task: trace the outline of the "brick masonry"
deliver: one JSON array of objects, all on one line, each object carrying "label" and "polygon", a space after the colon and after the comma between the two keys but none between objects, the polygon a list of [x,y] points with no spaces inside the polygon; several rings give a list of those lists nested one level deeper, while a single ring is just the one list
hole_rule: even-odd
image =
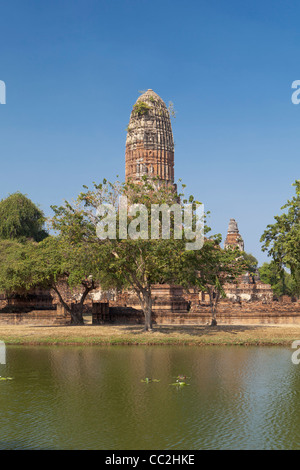
[{"label": "brick masonry", "polygon": [[[300,302],[294,302],[288,297],[284,297],[275,302],[269,295],[260,298],[257,294],[259,290],[268,292],[268,285],[256,286],[241,283],[236,289],[249,295],[256,290],[255,294],[249,301],[238,297],[228,298],[219,302],[217,318],[219,323],[233,324],[282,323],[300,323]],[[192,290],[185,292],[180,286],[157,285],[153,287],[153,323],[162,324],[201,325],[209,323],[211,316],[209,303],[206,295]],[[31,293],[30,301],[26,304],[26,298],[19,297],[9,301],[0,313],[0,324],[16,324],[20,323],[37,325],[70,324],[70,317],[60,304],[56,295],[53,291],[37,291],[37,302],[34,301],[34,292]],[[95,292],[89,294],[85,308],[85,313],[92,315],[93,324],[113,323],[118,324],[143,324],[144,317],[139,305],[137,297],[133,291],[116,291],[102,292],[99,287]],[[80,298],[81,290],[72,290],[64,282],[61,287],[69,304],[75,306]],[[2,295],[2,305],[6,302]]]},{"label": "brick masonry", "polygon": [[232,218],[229,222],[228,230],[226,238],[224,244],[224,248],[231,247],[236,248],[234,247],[238,247],[241,251],[244,251],[244,242],[239,232],[238,226],[236,221]]},{"label": "brick masonry", "polygon": [[[141,180],[142,176],[155,177],[170,183],[174,183],[174,143],[170,117],[169,112],[164,102],[154,91],[149,89],[138,98],[132,110],[127,132],[125,159],[125,175],[126,181],[131,180],[136,182]],[[138,108],[144,104],[144,108]]]}]

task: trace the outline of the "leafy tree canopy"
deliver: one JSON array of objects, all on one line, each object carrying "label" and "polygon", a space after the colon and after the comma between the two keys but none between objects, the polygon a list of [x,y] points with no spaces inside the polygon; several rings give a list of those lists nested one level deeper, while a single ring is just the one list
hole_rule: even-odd
[{"label": "leafy tree canopy", "polygon": [[[99,268],[101,262],[99,248],[95,251],[93,245],[87,245],[80,243],[71,245],[60,238],[50,236],[39,243],[30,241],[23,243],[5,240],[0,241],[0,290],[5,292],[9,295],[13,293],[25,293],[37,286],[52,289],[56,292],[61,303],[71,315],[74,324],[83,324],[83,305],[87,296],[95,287],[97,281],[102,272]],[[65,280],[70,287],[81,287],[82,293],[76,311],[72,311],[71,307],[67,302],[61,290],[61,280]]]},{"label": "leafy tree canopy", "polygon": [[265,283],[271,285],[273,292],[275,296],[279,297],[283,295],[298,296],[300,295],[299,289],[296,282],[295,282],[290,273],[285,270],[281,270],[275,262],[271,261],[270,263],[265,262],[259,269],[260,280]]},{"label": "leafy tree canopy", "polygon": [[198,251],[194,251],[187,254],[187,260],[184,267],[181,272],[182,276],[181,283],[187,287],[196,286],[202,291],[207,292],[209,296],[212,316],[212,327],[217,325],[216,315],[219,299],[227,297],[224,288],[225,284],[230,283],[234,284],[238,282],[238,278],[246,269],[245,261],[243,256],[238,248],[232,248],[222,249],[220,245],[221,243],[221,236],[217,235],[206,238],[202,249]]},{"label": "leafy tree canopy", "polygon": [[48,235],[44,229],[45,218],[43,213],[33,202],[20,192],[17,192],[0,201],[0,239],[24,241],[27,239],[38,241],[42,240]]},{"label": "leafy tree canopy", "polygon": [[246,267],[246,270],[251,274],[255,274],[257,270],[258,264],[258,260],[250,253],[243,252],[242,255],[243,256]]},{"label": "leafy tree canopy", "polygon": [[[186,243],[190,241],[189,237],[185,237],[185,215],[182,211],[180,219],[171,211],[170,216],[170,238],[164,238],[162,219],[158,220],[159,238],[152,238],[148,232],[152,229],[138,220],[144,210],[150,222],[152,204],[171,206],[180,200],[185,204],[196,205],[194,197],[175,192],[173,186],[157,184],[152,180],[143,179],[142,184],[130,183],[110,183],[105,180],[90,190],[86,187],[73,203],[65,202],[61,207],[53,206],[52,228],[57,232],[57,236],[50,236],[38,243],[31,240],[21,244],[16,240],[5,240],[0,243],[0,288],[8,292],[23,289],[27,290],[37,285],[50,287],[56,291],[62,303],[73,316],[74,323],[82,324],[82,309],[85,298],[97,282],[104,288],[108,287],[129,288],[135,290],[145,317],[145,330],[152,330],[151,314],[152,310],[151,285],[158,283],[180,284],[188,288],[195,286],[209,293],[213,317],[213,324],[216,324],[216,308],[219,298],[224,295],[224,283],[233,282],[245,268],[244,259],[239,250],[224,250],[220,248],[221,237],[217,235],[206,238],[202,249],[186,250]],[[126,232],[132,225],[137,228],[135,238],[121,236],[118,230],[115,237],[99,237],[97,230],[98,224],[102,222],[106,215],[97,211],[101,204],[109,204],[115,208],[116,226],[120,228],[121,216],[118,212],[120,197],[126,195],[129,204],[137,209],[136,213],[127,212],[125,226]],[[82,286],[83,292],[80,301],[80,310],[77,316],[67,304],[59,288],[58,282],[63,276],[71,286]],[[208,234],[210,230],[205,221],[204,234]],[[180,232],[181,237],[174,236],[175,232]],[[181,204],[180,211],[184,210]]]},{"label": "leafy tree canopy", "polygon": [[281,215],[274,217],[275,223],[268,225],[261,238],[262,246],[262,250],[267,252],[277,266],[281,274],[282,282],[284,284],[284,267],[288,268],[298,291],[300,290],[300,180],[296,180],[293,185],[296,193],[294,197],[290,200],[280,209],[284,211]]}]

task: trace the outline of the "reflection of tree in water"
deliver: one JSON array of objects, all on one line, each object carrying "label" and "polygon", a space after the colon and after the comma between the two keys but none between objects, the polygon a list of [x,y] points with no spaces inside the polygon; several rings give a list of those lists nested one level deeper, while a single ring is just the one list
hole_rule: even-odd
[{"label": "reflection of tree in water", "polygon": [[[78,414],[78,408],[81,408],[80,415],[85,417],[94,427],[93,433],[97,432],[102,436],[105,428],[105,437],[109,436],[114,441],[128,443],[129,438],[134,439],[133,447],[138,446],[143,447],[144,443],[156,437],[168,437],[172,428],[178,433],[178,417],[182,418],[178,404],[178,398],[169,387],[172,375],[178,375],[182,368],[179,364],[174,366],[171,352],[169,348],[130,346],[105,348],[91,347],[79,351],[75,348],[58,350],[51,356],[51,362],[57,378],[59,391],[60,409],[66,412]],[[152,377],[160,379],[158,383],[141,384],[141,378]]]},{"label": "reflection of tree in water", "polygon": [[[300,434],[299,401],[299,367],[291,363],[291,350],[280,348],[227,346],[223,347],[158,347],[129,346],[123,347],[67,347],[29,348],[17,356],[24,377],[32,374],[33,378],[22,397],[22,408],[28,410],[27,419],[34,420],[36,432],[42,437],[46,431],[50,447],[62,443],[78,448],[124,448],[129,449],[171,447],[185,449],[200,448],[297,448]],[[190,386],[178,389],[169,385],[180,374],[188,375]],[[19,377],[14,386],[21,386],[19,372],[12,368],[8,375]],[[158,378],[160,382],[147,384],[140,381],[146,377]]]}]

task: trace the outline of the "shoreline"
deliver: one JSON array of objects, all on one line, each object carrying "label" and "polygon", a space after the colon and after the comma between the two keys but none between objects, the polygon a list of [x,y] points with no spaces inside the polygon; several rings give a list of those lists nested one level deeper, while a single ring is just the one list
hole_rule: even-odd
[{"label": "shoreline", "polygon": [[22,325],[0,325],[0,338],[6,345],[49,346],[61,345],[70,346],[93,346],[135,345],[154,346],[162,345],[183,346],[223,346],[228,345],[251,346],[286,346],[291,347],[292,342],[300,338],[300,325],[288,325],[284,324],[274,325],[220,325],[216,327],[192,325],[186,326],[174,325],[155,325],[152,332],[143,332],[143,325],[92,325],[88,324],[83,326],[44,326]]}]

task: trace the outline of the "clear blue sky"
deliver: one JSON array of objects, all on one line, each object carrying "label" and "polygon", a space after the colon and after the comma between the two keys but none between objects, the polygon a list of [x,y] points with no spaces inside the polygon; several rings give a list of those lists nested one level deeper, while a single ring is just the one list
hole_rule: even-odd
[{"label": "clear blue sky", "polygon": [[104,178],[114,179],[117,174],[124,178],[126,129],[132,106],[139,95],[138,91],[153,88],[167,103],[172,100],[178,115],[172,124],[175,142],[175,179],[181,178],[188,188],[211,212],[210,223],[214,233],[226,234],[229,218],[236,218],[247,249],[263,262],[267,256],[261,253],[259,239],[266,226],[294,191],[291,185],[299,177],[300,131],[300,107],[291,103],[291,83],[300,78],[299,54],[300,46],[300,4],[295,0],[197,0],[48,0],[0,0],[0,77],[7,85],[7,105],[0,105],[0,152],[1,158],[0,199],[18,190],[26,194],[50,216],[50,206],[76,197],[84,184],[89,185]]}]

